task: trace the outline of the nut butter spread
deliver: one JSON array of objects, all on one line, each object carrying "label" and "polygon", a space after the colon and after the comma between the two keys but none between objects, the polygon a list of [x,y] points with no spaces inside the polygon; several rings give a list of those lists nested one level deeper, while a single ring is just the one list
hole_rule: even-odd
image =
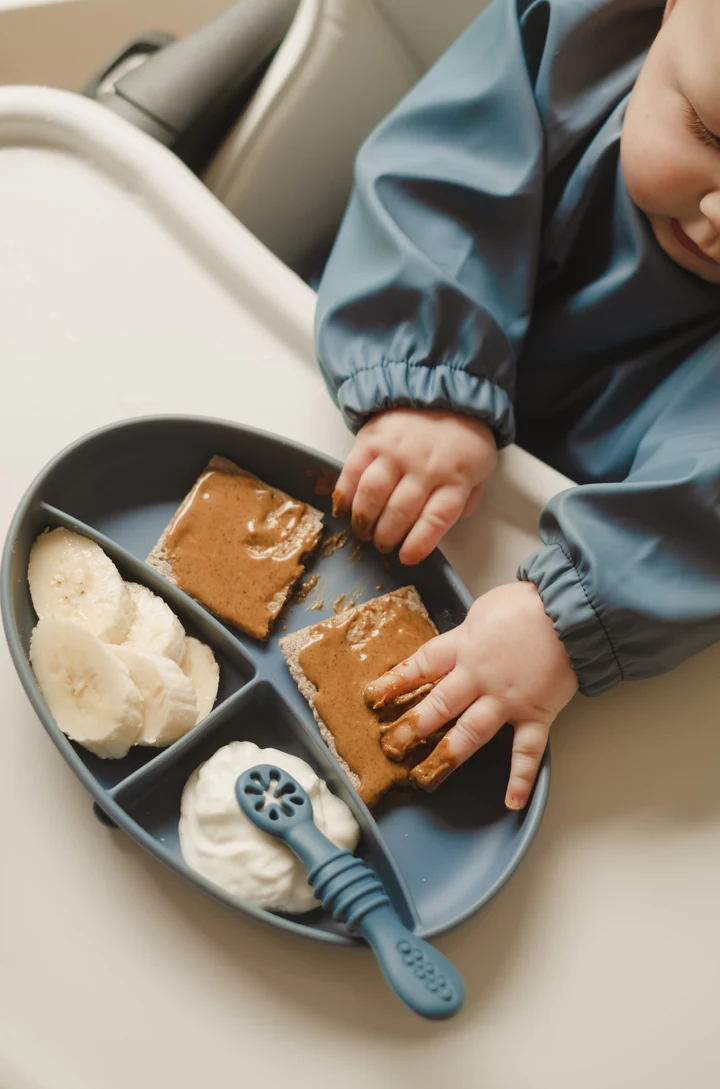
[{"label": "nut butter spread", "polygon": [[300,560],[316,546],[322,528],[305,504],[275,490],[249,474],[208,469],[198,480],[169,527],[166,548],[178,586],[227,622],[260,639],[267,637],[270,624],[280,611],[292,586],[304,570]]},{"label": "nut butter spread", "polygon": [[[392,762],[383,752],[380,743],[381,716],[365,704],[364,690],[368,684],[409,656],[436,634],[434,627],[424,615],[411,607],[403,597],[392,593],[353,609],[350,615],[343,614],[318,624],[308,632],[312,640],[299,652],[299,664],[306,677],[318,690],[314,700],[315,709],[333,735],[338,754],[360,778],[359,794],[369,806],[374,805],[384,793],[394,786],[408,782],[411,768],[417,761],[417,756],[403,763]],[[391,708],[384,708],[382,717],[386,718]],[[406,705],[397,709],[398,715],[407,709]]]},{"label": "nut butter spread", "polygon": [[410,778],[415,785],[428,792],[434,791],[451,773],[458,765],[458,761],[452,751],[450,738],[446,736],[442,738],[432,753],[420,764],[410,772]]}]

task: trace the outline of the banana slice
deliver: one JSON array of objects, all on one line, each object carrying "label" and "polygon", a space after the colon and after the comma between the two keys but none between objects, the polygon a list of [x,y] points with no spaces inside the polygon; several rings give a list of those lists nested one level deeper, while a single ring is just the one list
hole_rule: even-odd
[{"label": "banana slice", "polygon": [[126,589],[135,608],[135,616],[123,644],[139,650],[164,656],[178,663],[182,661],[185,651],[185,632],[179,620],[165,602],[145,586],[134,583],[126,583]]},{"label": "banana slice", "polygon": [[66,735],[100,757],[115,759],[124,757],[140,735],[143,718],[142,696],[133,682],[126,666],[119,660],[110,647],[104,644],[91,632],[70,620],[46,617],[39,621],[31,637],[30,660],[41,691],[58,726]]},{"label": "banana slice", "polygon": [[59,528],[39,536],[31,550],[28,571],[29,587],[35,611],[41,620],[52,617],[69,620],[85,628],[104,642],[119,643],[127,637],[133,617],[133,605],[119,572],[113,563],[95,542],[63,528]]},{"label": "banana slice", "polygon": [[185,655],[181,663],[182,672],[191,680],[195,690],[198,713],[197,722],[202,721],[210,712],[215,704],[219,683],[219,667],[211,649],[193,637],[187,637]]},{"label": "banana slice", "polygon": [[130,677],[142,695],[144,704],[144,719],[141,732],[137,743],[141,745],[166,746],[177,740],[197,723],[197,706],[194,688],[190,680],[176,663],[167,657],[142,651],[130,646],[112,647],[117,658],[127,667]]}]

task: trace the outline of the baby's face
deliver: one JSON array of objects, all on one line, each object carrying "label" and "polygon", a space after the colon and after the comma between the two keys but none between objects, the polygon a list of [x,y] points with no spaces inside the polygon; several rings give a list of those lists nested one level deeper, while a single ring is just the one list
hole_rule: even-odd
[{"label": "baby's face", "polygon": [[668,0],[665,22],[650,51],[631,96],[622,133],[621,156],[624,176],[632,199],[647,215],[660,246],[676,263],[709,282],[720,283],[720,0]]}]

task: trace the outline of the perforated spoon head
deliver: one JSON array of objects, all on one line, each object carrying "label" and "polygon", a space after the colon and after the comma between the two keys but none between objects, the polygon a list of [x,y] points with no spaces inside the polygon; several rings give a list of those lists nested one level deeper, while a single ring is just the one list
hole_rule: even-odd
[{"label": "perforated spoon head", "polygon": [[304,788],[288,773],[276,766],[265,764],[252,768],[240,775],[235,784],[236,798],[243,813],[261,830],[271,835],[282,838],[291,828],[307,821],[313,822],[312,804]]}]

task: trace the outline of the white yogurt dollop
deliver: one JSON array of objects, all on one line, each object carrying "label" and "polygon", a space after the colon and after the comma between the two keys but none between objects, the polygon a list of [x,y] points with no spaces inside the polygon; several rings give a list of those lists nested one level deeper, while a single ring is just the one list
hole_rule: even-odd
[{"label": "white yogurt dollop", "polygon": [[359,839],[360,830],[347,805],[329,791],[327,786],[304,760],[274,749],[262,749],[250,742],[235,741],[221,748],[190,776],[183,791],[179,827],[180,848],[187,865],[238,899],[262,908],[290,913],[303,913],[319,906],[308,883],[306,868],[283,843],[257,829],[239,808],[234,789],[238,775],[259,764],[275,764],[293,776],[309,795],[316,825],[336,846],[354,851]]}]

